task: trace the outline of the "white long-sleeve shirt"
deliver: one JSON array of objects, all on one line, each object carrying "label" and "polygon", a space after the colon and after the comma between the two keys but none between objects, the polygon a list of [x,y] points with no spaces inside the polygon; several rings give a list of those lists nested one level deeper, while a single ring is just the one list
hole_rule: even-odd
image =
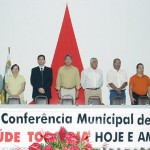
[{"label": "white long-sleeve shirt", "polygon": [[112,83],[118,88],[120,88],[124,82],[128,82],[127,74],[125,70],[121,70],[121,68],[118,72],[116,69],[112,69],[110,70],[109,70],[107,74],[107,78],[106,78],[109,89],[109,90],[113,89],[108,85],[111,83]]},{"label": "white long-sleeve shirt", "polygon": [[103,74],[102,70],[97,68],[98,69],[94,69],[90,67],[91,68],[88,68],[82,71],[81,76],[81,84],[83,88],[83,89],[90,88],[101,88],[103,84]]}]

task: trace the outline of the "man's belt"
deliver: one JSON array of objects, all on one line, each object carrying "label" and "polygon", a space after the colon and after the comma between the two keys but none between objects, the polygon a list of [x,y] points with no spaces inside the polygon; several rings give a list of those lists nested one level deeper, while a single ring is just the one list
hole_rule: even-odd
[{"label": "man's belt", "polygon": [[138,96],[147,96],[147,93],[143,95],[135,93],[136,92],[131,92],[134,94]]},{"label": "man's belt", "polygon": [[74,89],[75,87],[68,88],[61,86],[61,88],[68,89]]},{"label": "man's belt", "polygon": [[[127,89],[123,89],[120,91],[125,91]],[[111,90],[109,91],[117,91],[113,89]]]}]

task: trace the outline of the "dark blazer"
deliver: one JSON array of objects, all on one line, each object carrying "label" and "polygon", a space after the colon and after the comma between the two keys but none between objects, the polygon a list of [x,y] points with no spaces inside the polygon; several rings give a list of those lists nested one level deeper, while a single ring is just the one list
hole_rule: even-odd
[{"label": "dark blazer", "polygon": [[[35,97],[40,95],[45,96],[49,99],[51,98],[51,93],[52,77],[52,69],[48,67],[45,66],[44,68],[43,75],[43,86],[42,83],[42,77],[41,72],[39,66],[34,68],[33,68],[31,72],[31,76],[30,80],[33,87],[33,89],[32,98],[35,99]],[[39,93],[38,89],[40,88],[44,88],[45,92],[44,94]]]}]

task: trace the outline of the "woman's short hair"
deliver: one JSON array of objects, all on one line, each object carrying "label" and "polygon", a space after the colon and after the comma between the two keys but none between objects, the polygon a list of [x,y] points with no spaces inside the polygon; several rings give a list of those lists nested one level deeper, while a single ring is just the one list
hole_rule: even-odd
[{"label": "woman's short hair", "polygon": [[11,70],[12,71],[15,66],[19,68],[17,69],[20,70],[20,68],[17,64],[13,64],[15,65],[12,65]]}]

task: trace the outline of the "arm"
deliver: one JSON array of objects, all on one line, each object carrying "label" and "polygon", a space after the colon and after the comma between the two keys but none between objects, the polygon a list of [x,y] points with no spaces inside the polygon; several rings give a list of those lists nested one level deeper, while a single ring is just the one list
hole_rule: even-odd
[{"label": "arm", "polygon": [[113,89],[116,90],[118,88],[112,83],[107,84]]},{"label": "arm", "polygon": [[148,93],[150,99],[150,85],[148,88]]},{"label": "arm", "polygon": [[33,88],[38,90],[40,87],[41,86],[38,86],[36,79],[35,81],[36,73],[35,75],[35,70],[32,69],[31,74],[30,80],[31,84],[33,87]]},{"label": "arm", "polygon": [[132,91],[133,87],[131,86],[129,86],[129,93],[132,105],[133,103],[134,105],[135,98],[134,100],[132,93],[134,92]]},{"label": "arm", "polygon": [[78,69],[77,68],[76,77],[76,84],[77,82],[76,87],[76,100],[79,96],[79,89],[81,88],[80,81],[80,77]]},{"label": "arm", "polygon": [[148,78],[148,95],[150,99],[150,78]]},{"label": "arm", "polygon": [[59,92],[60,88],[60,70],[59,68],[56,80],[56,88]]},{"label": "arm", "polygon": [[77,68],[76,77],[76,87],[77,91],[81,88],[80,81],[80,77],[78,69]]},{"label": "arm", "polygon": [[128,79],[126,71],[124,71],[124,82],[120,88],[121,90],[125,88],[128,84]]},{"label": "arm", "polygon": [[52,74],[52,69],[50,69],[52,68],[48,69],[48,75],[47,73],[48,79],[47,78],[46,83],[44,87],[45,90],[50,88],[52,85],[52,79],[53,81]]},{"label": "arm", "polygon": [[113,89],[118,93],[121,94],[121,89],[116,87],[113,83],[109,83],[109,86]]},{"label": "arm", "polygon": [[115,90],[116,89],[118,88],[112,83],[112,80],[109,72],[108,71],[106,79],[108,84],[111,88]]},{"label": "arm", "polygon": [[50,88],[52,86],[53,78],[53,73],[51,68],[50,70]]},{"label": "arm", "polygon": [[33,69],[32,68],[31,74],[31,78],[30,76],[31,85],[34,87],[32,88],[39,91],[39,93],[44,94],[45,92],[43,88],[38,84],[38,80],[37,82],[35,78],[37,75],[35,71],[37,70]]},{"label": "arm", "polygon": [[129,83],[125,82],[124,82],[120,88],[120,90],[124,89],[127,85]]},{"label": "arm", "polygon": [[100,77],[100,89],[103,85],[103,72],[101,70]]},{"label": "arm", "polygon": [[85,76],[85,72],[84,69],[81,73],[81,84],[84,90],[86,88],[85,85],[86,80]]},{"label": "arm", "polygon": [[5,81],[5,89],[9,96],[10,97],[12,97],[13,96],[11,92],[9,90],[8,85]]},{"label": "arm", "polygon": [[134,80],[131,76],[129,83],[129,92],[131,103],[132,104],[134,104],[135,99],[133,97],[133,90],[134,84]]},{"label": "arm", "polygon": [[61,94],[60,81],[60,70],[59,68],[56,80],[56,88],[58,91],[58,96],[61,100]]}]

